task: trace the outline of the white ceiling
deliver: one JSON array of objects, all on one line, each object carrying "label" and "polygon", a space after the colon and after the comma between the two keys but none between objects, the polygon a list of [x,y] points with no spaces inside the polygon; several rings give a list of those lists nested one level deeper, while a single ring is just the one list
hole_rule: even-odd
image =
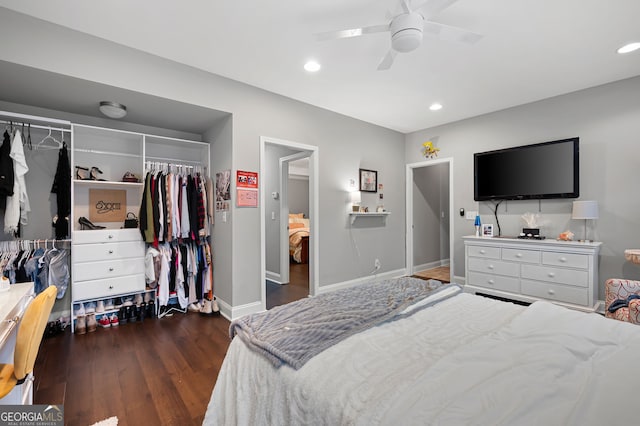
[{"label": "white ceiling", "polygon": [[[399,13],[398,0],[228,1],[111,0],[107,2],[75,0],[0,0],[1,6],[198,68],[353,117],[406,133],[634,76],[640,75],[640,52],[623,55],[616,54],[616,48],[629,41],[640,41],[640,0],[460,0],[429,20],[468,29],[485,35],[477,44],[470,46],[427,37],[416,51],[399,55],[389,71],[376,71],[376,67],[391,45],[387,34],[372,34],[355,38],[318,42],[313,35],[320,32],[386,23],[388,12]],[[314,58],[322,64],[321,72],[310,74],[301,68],[308,58]],[[445,107],[435,113],[427,108],[434,102],[441,102]]]}]

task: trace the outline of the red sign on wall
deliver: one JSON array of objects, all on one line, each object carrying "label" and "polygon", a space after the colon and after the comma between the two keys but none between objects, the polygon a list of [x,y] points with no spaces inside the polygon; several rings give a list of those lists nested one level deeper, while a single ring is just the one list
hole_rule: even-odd
[{"label": "red sign on wall", "polygon": [[258,172],[250,172],[237,170],[237,177],[236,184],[237,188],[247,188],[258,189]]}]

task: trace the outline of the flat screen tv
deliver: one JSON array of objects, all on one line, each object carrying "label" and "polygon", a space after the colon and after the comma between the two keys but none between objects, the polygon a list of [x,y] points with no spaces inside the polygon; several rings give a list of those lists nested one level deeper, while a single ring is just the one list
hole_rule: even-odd
[{"label": "flat screen tv", "polygon": [[557,198],[579,198],[579,137],[547,142],[479,153],[474,153],[474,197],[475,201],[500,200],[550,199]]}]

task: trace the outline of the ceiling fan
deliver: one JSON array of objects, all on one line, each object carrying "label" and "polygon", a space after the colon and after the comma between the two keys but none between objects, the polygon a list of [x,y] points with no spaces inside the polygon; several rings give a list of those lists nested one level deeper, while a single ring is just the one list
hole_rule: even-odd
[{"label": "ceiling fan", "polygon": [[423,33],[445,40],[473,44],[482,38],[482,35],[463,29],[431,21],[430,18],[459,0],[429,0],[423,1],[413,8],[411,7],[410,0],[400,0],[401,13],[392,17],[389,23],[358,28],[326,32],[316,34],[317,41],[321,41],[360,36],[366,34],[382,32],[389,32],[391,37],[391,47],[378,66],[377,70],[386,70],[391,67],[398,52],[404,53],[412,51],[418,48],[422,41]]}]

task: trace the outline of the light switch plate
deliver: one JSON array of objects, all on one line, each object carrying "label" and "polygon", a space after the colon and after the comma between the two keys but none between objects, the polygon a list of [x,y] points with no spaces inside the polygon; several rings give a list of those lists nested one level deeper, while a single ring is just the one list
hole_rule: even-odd
[{"label": "light switch plate", "polygon": [[475,218],[478,213],[477,211],[467,211],[466,213],[466,217],[464,217],[468,220],[475,220]]}]

